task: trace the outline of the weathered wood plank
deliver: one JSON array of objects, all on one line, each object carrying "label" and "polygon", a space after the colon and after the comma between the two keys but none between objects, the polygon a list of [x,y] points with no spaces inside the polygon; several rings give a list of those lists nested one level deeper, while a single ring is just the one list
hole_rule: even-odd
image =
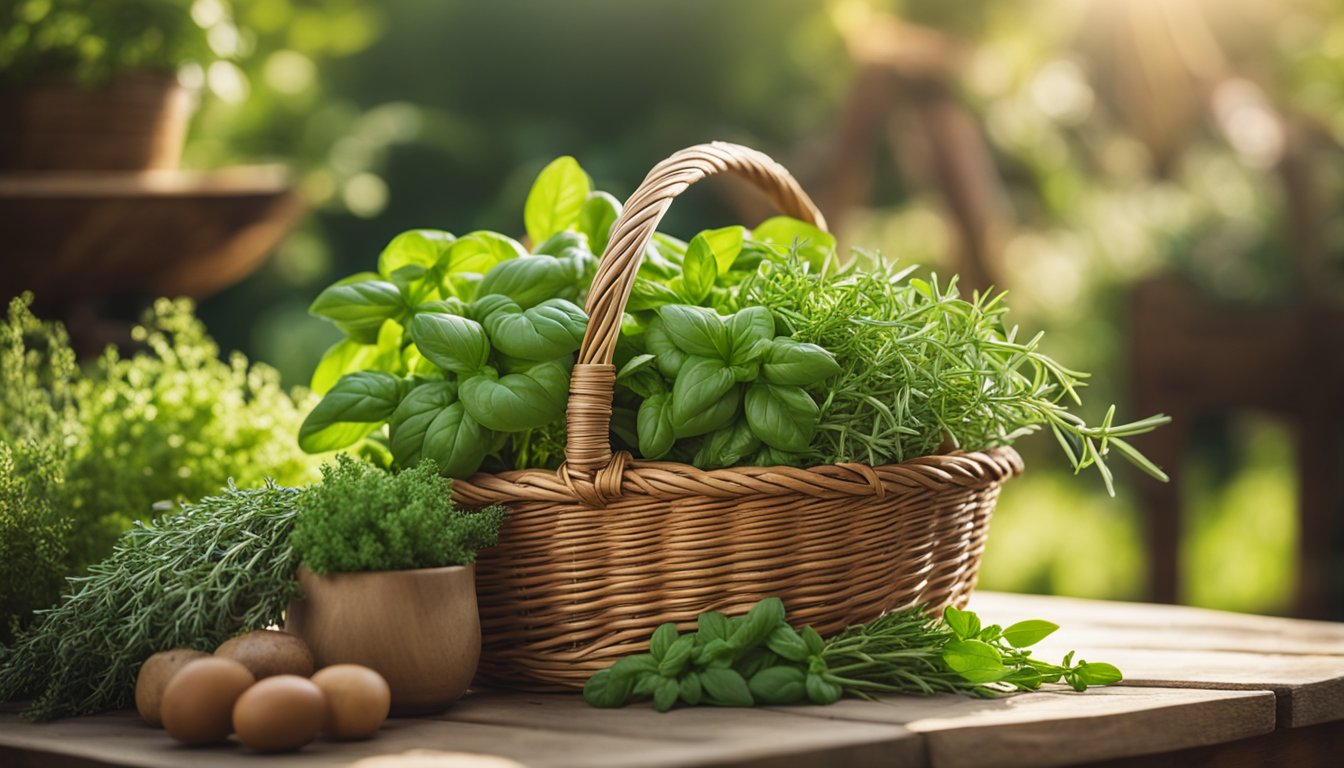
[{"label": "weathered wood plank", "polygon": [[592,710],[577,697],[493,694],[471,695],[437,719],[391,719],[373,741],[339,745],[319,740],[296,754],[274,756],[250,755],[240,748],[224,746],[190,750],[176,746],[162,731],[145,727],[133,713],[121,712],[38,725],[26,723],[10,715],[0,716],[0,746],[73,757],[88,765],[176,768],[187,763],[203,767],[236,765],[245,757],[248,766],[350,765],[370,756],[404,754],[412,750],[459,751],[507,757],[533,768],[561,768],[591,766],[740,766],[754,768],[784,768],[801,764],[861,766],[920,766],[924,764],[922,739],[900,726],[877,723],[840,723],[820,729],[814,718],[752,710],[687,709],[661,715],[644,706],[615,710]]},{"label": "weathered wood plank", "polygon": [[916,766],[925,764],[922,741],[915,733],[897,724],[874,722],[836,722],[818,729],[816,719],[781,708],[724,709],[703,707],[678,709],[667,713],[659,713],[646,703],[618,709],[592,709],[577,695],[532,694],[490,691],[466,697],[443,717],[456,721],[530,728],[544,730],[717,745],[726,763],[736,765],[766,765],[778,757],[781,766],[814,762],[801,757],[826,755],[827,764],[860,765],[847,755],[853,747],[864,746],[855,758],[872,752],[884,766]]},{"label": "weathered wood plank", "polygon": [[1247,738],[1272,731],[1275,725],[1274,696],[1268,692],[1185,690],[1157,688],[1114,687],[1091,690],[1082,695],[1069,691],[1040,692],[984,701],[950,694],[931,697],[890,697],[874,703],[846,699],[827,707],[793,707],[788,711],[833,720],[852,720],[898,724],[925,736],[930,763],[935,768],[993,765],[1046,767],[1150,754]]},{"label": "weathered wood plank", "polygon": [[975,592],[969,606],[990,623],[1006,624],[1029,618],[1041,618],[1061,624],[1061,632],[1081,643],[1104,637],[1109,647],[1188,650],[1193,649],[1289,655],[1344,655],[1344,623],[1303,620],[1241,614],[1182,606],[1106,601],[1062,597]]},{"label": "weathered wood plank", "polygon": [[1061,629],[1039,645],[1039,656],[1050,660],[1077,649],[1079,657],[1113,663],[1127,675],[1124,685],[1240,690],[1271,690],[1277,697],[1277,727],[1299,727],[1344,719],[1344,624],[1242,615],[1175,606],[1138,604],[983,593],[973,599],[972,606],[986,622],[1006,624],[1028,618],[1046,618],[1062,624]]}]

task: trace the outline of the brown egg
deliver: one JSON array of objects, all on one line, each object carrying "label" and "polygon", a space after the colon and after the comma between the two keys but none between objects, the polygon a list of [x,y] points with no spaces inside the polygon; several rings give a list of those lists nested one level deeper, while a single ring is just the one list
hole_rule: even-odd
[{"label": "brown egg", "polygon": [[253,676],[244,666],[233,660],[214,657],[192,660],[183,666],[169,682],[163,693],[160,715],[164,727],[173,738],[187,745],[201,745],[224,741],[232,731],[232,712],[235,702],[255,681]]},{"label": "brown egg", "polygon": [[275,675],[258,682],[239,697],[233,707],[233,726],[238,738],[246,746],[259,752],[274,752],[295,750],[311,742],[322,729],[326,715],[326,704],[321,690],[310,680],[293,675]]},{"label": "brown egg", "polygon": [[216,656],[233,659],[248,668],[258,680],[274,675],[287,674],[308,678],[315,669],[312,653],[304,641],[295,635],[275,630],[256,630],[233,638],[220,645],[215,652]]},{"label": "brown egg", "polygon": [[373,735],[387,718],[390,706],[390,687],[379,673],[367,667],[354,664],[339,664],[326,667],[313,675],[312,680],[322,691],[326,700],[327,716],[323,731],[329,738],[340,741],[364,739]]},{"label": "brown egg", "polygon": [[164,691],[174,675],[186,664],[197,659],[208,658],[211,654],[191,649],[174,649],[153,654],[142,665],[137,675],[135,691],[135,701],[137,710],[148,725],[158,728],[162,726],[160,711]]}]

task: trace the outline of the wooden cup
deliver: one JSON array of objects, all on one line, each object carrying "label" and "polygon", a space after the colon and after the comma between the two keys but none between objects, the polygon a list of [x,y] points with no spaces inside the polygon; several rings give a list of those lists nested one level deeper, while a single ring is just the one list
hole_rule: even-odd
[{"label": "wooden cup", "polygon": [[391,690],[391,710],[394,715],[424,714],[443,710],[465,693],[475,673],[480,654],[481,638],[475,587],[474,565],[427,569],[317,575],[301,567],[298,576],[305,598],[290,601],[285,630],[301,637],[312,650],[318,668],[339,663],[358,663],[378,671],[387,681]]}]

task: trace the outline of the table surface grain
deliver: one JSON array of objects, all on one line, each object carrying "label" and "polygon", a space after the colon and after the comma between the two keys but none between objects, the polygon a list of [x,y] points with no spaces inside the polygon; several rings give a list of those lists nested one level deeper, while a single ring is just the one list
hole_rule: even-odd
[{"label": "table surface grain", "polygon": [[126,711],[35,725],[17,718],[12,706],[0,711],[0,766],[145,766],[357,766],[361,768],[487,768],[491,766],[751,766],[1056,766],[1159,755],[1239,743],[1254,744],[1289,728],[1306,733],[1344,721],[1344,624],[1250,616],[1190,608],[981,592],[970,605],[989,624],[1044,617],[1063,626],[1041,645],[1041,656],[1051,659],[1076,648],[1079,657],[1115,663],[1127,674],[1125,683],[1080,694],[1063,687],[988,701],[957,696],[893,697],[874,702],[847,699],[831,706],[764,707],[752,709],[687,708],[659,715],[646,704],[613,711],[588,708],[578,696],[490,692],[471,693],[441,716],[391,720],[373,740],[348,745],[318,741],[294,755],[249,755],[236,746],[186,750]]}]

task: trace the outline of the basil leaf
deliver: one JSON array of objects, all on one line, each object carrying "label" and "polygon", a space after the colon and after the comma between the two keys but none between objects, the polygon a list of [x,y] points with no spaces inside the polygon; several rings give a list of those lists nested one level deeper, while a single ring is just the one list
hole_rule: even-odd
[{"label": "basil leaf", "polygon": [[739,649],[753,648],[762,643],[785,619],[785,609],[780,598],[772,597],[761,600],[750,609],[729,639],[731,645]]},{"label": "basil leaf", "polygon": [[655,661],[661,663],[670,648],[678,639],[678,631],[675,623],[669,622],[660,625],[653,634],[650,641],[650,654]]},{"label": "basil leaf", "polygon": [[380,330],[377,344],[361,344],[351,339],[342,339],[326,351],[316,367],[309,384],[310,390],[319,395],[327,393],[343,375],[363,370],[374,370],[397,374],[404,372],[401,362],[401,349],[402,327],[394,321],[387,321]]},{"label": "basil leaf", "polygon": [[[427,422],[421,437],[421,455],[433,459],[437,464],[442,475],[460,479],[468,477],[477,471],[491,447],[493,435],[466,411],[461,402],[454,402],[435,413]],[[411,428],[412,422],[407,421],[405,428],[409,433],[400,438],[399,442],[412,442],[418,436]],[[422,421],[415,421],[416,429]]]},{"label": "basil leaf", "polygon": [[799,256],[807,261],[815,268],[820,268],[835,250],[836,242],[834,236],[812,225],[799,220],[784,216],[778,216],[769,219],[757,226],[752,232],[752,239],[788,249],[796,249]]},{"label": "basil leaf", "polygon": [[840,685],[826,679],[823,675],[808,673],[805,679],[805,687],[809,700],[813,703],[819,705],[829,705],[835,703],[843,695],[843,690]]},{"label": "basil leaf", "polygon": [[808,649],[810,655],[814,656],[818,656],[823,652],[825,645],[824,641],[816,630],[809,626],[803,628],[800,634]]},{"label": "basil leaf", "polygon": [[841,369],[831,353],[818,345],[801,342],[786,337],[774,338],[765,350],[760,377],[769,383],[783,385],[811,386],[839,373]]},{"label": "basil leaf", "polygon": [[403,468],[415,467],[424,456],[424,445],[426,433],[434,419],[444,410],[456,402],[457,384],[445,381],[430,381],[412,388],[401,401],[391,415],[389,422],[389,448],[397,465]]},{"label": "basil leaf", "polygon": [[[720,360],[704,357],[691,356],[687,361],[674,381],[671,396],[673,426],[680,432],[688,421],[710,409],[733,389],[735,382],[733,372]],[[690,436],[685,433],[678,436]]]},{"label": "basil leaf", "polygon": [[612,675],[619,677],[624,677],[632,679],[648,673],[656,673],[657,667],[657,661],[653,659],[652,654],[637,654],[622,658],[613,664],[610,668]]},{"label": "basil leaf", "polygon": [[494,348],[510,356],[526,360],[541,361],[550,360],[570,354],[580,347],[587,324],[587,316],[579,307],[564,299],[550,299],[526,310],[507,297],[492,295],[479,299],[476,304],[477,312]]},{"label": "basil leaf", "polygon": [[766,307],[754,306],[740,310],[729,319],[728,327],[731,339],[731,347],[730,360],[733,365],[744,365],[760,360],[776,334],[773,316]]},{"label": "basil leaf", "polygon": [[411,324],[411,337],[424,356],[440,368],[462,375],[467,375],[479,370],[485,365],[489,358],[490,348],[486,333],[480,324],[468,318],[450,314],[436,313],[422,313],[416,315]]},{"label": "basil leaf", "polygon": [[786,705],[801,702],[807,695],[805,684],[806,673],[796,666],[778,665],[763,669],[751,677],[748,684],[750,691],[756,702],[769,705]]},{"label": "basil leaf", "polygon": [[589,253],[588,242],[586,236],[579,232],[571,230],[565,230],[553,234],[544,241],[534,245],[532,253],[536,255],[548,255],[558,258],[572,250],[584,253]]},{"label": "basil leaf", "polygon": [[330,320],[349,337],[361,343],[376,343],[379,330],[385,320],[402,318],[407,309],[399,288],[393,283],[377,279],[352,282],[342,281],[323,290],[309,307],[310,314]]},{"label": "basil leaf", "polygon": [[786,660],[797,662],[803,661],[810,655],[808,645],[800,634],[787,624],[779,624],[766,639],[767,646],[770,650]]},{"label": "basil leaf", "polygon": [[742,250],[747,233],[746,228],[739,226],[730,226],[723,228],[703,231],[697,235],[695,239],[704,239],[707,243],[715,258],[718,275],[724,275],[730,271],[739,254]]},{"label": "basil leaf", "polygon": [[676,438],[700,436],[722,428],[733,422],[738,416],[741,399],[741,387],[734,385],[725,396],[703,411],[691,415],[685,420],[679,423],[674,419],[673,424]]},{"label": "basil leaf", "polygon": [[528,308],[552,298],[576,299],[578,294],[578,285],[585,267],[574,260],[566,260],[544,255],[538,255],[501,262],[489,270],[476,287],[476,296],[481,297],[493,294],[503,295],[514,300],[523,308]]},{"label": "basil leaf", "polygon": [[622,381],[644,371],[653,372],[655,365],[655,355],[651,354],[640,354],[629,359],[619,370],[616,377],[617,382]]},{"label": "basil leaf", "polygon": [[305,418],[299,432],[299,446],[308,453],[319,453],[344,448],[361,440],[389,418],[406,391],[407,382],[388,373],[373,371],[363,371],[343,376]]},{"label": "basil leaf", "polygon": [[712,309],[682,305],[671,305],[660,308],[659,315],[668,338],[680,349],[688,354],[718,359],[727,362],[730,356],[731,347],[728,332],[721,317]]},{"label": "basil leaf", "polygon": [[699,673],[693,671],[685,674],[680,681],[680,691],[679,696],[680,700],[689,705],[694,706],[699,704],[702,698],[703,690]]},{"label": "basil leaf", "polygon": [[665,377],[675,378],[688,359],[688,355],[675,345],[667,334],[664,322],[660,317],[654,317],[649,323],[644,336],[645,348],[651,354],[655,355],[657,368]]},{"label": "basil leaf", "polygon": [[564,366],[555,360],[538,364],[524,371],[499,377],[494,368],[486,366],[476,375],[462,381],[459,391],[459,398],[471,416],[487,428],[504,432],[513,432],[543,427],[563,417],[568,389],[568,375]]},{"label": "basil leaf", "polygon": [[664,679],[655,671],[644,673],[636,676],[633,691],[634,695],[645,696],[652,696]]},{"label": "basil leaf", "polygon": [[820,418],[820,409],[808,394],[799,387],[774,385],[757,382],[748,387],[746,395],[745,414],[752,431],[766,444],[778,450],[798,452],[806,450],[810,444]]},{"label": "basil leaf", "polygon": [[[732,661],[735,654],[734,650],[727,640],[717,638],[710,641],[700,648],[696,656],[696,663],[702,667],[727,668],[732,667]],[[724,631],[730,634],[732,630],[726,625]]]},{"label": "basil leaf", "polygon": [[637,419],[637,430],[640,454],[644,459],[654,460],[664,457],[672,448],[675,438],[671,417],[671,407],[668,394],[655,394],[642,402],[639,408]]},{"label": "basil leaf", "polygon": [[981,622],[977,614],[959,609],[950,605],[945,608],[943,620],[959,639],[973,639],[979,635],[981,628]]},{"label": "basil leaf", "polygon": [[700,673],[702,687],[712,700],[712,702],[721,706],[748,707],[755,703],[745,679],[737,672],[731,669],[712,668],[704,670]]},{"label": "basil leaf", "polygon": [[693,463],[698,467],[706,469],[734,466],[742,463],[745,458],[752,455],[761,446],[761,442],[752,431],[747,423],[740,420],[728,426],[711,433],[697,452]]},{"label": "basil leaf", "polygon": [[1098,686],[1113,684],[1122,680],[1123,676],[1119,669],[1109,663],[1085,662],[1079,664],[1078,673],[1079,679],[1087,685]]},{"label": "basil leaf", "polygon": [[756,647],[743,652],[731,667],[746,679],[748,679],[765,668],[777,665],[783,660],[767,648],[761,647]]},{"label": "basil leaf", "polygon": [[721,640],[727,640],[729,635],[728,620],[722,613],[715,611],[709,611],[699,615],[697,619],[697,634],[706,641]]},{"label": "basil leaf", "polygon": [[626,308],[630,312],[637,312],[654,309],[678,303],[683,300],[676,292],[666,286],[643,277],[636,277],[631,292]]},{"label": "basil leaf", "polygon": [[680,695],[680,686],[678,680],[670,677],[663,677],[654,691],[653,700],[655,710],[661,712],[667,712],[674,706]]},{"label": "basil leaf", "polygon": [[391,279],[394,273],[406,266],[415,266],[427,270],[435,266],[456,240],[450,232],[430,229],[417,229],[404,232],[393,238],[381,253],[378,259],[378,271],[384,278]]},{"label": "basil leaf", "polygon": [[1003,664],[1001,654],[992,646],[979,640],[969,639],[951,640],[945,645],[942,654],[943,661],[955,672],[963,678],[972,683],[985,683],[998,681],[1010,672]]},{"label": "basil leaf", "polygon": [[532,186],[525,203],[524,214],[525,227],[529,238],[533,243],[540,243],[556,233],[567,229],[576,222],[590,192],[590,180],[575,159],[569,156],[563,156],[554,160],[543,169]]},{"label": "basil leaf", "polygon": [[448,274],[470,273],[483,275],[502,262],[509,261],[526,256],[526,251],[520,243],[502,234],[483,230],[470,233],[455,241],[446,252],[445,266]]},{"label": "basil leaf", "polygon": [[709,293],[713,286],[718,273],[717,263],[712,249],[705,237],[698,235],[690,241],[683,263],[682,282],[682,295],[690,304],[699,304]]},{"label": "basil leaf", "polygon": [[609,240],[610,232],[622,209],[620,202],[610,194],[600,191],[592,191],[580,211],[577,223],[579,231],[586,235],[593,253],[600,254],[604,252]]},{"label": "basil leaf", "polygon": [[621,677],[614,675],[610,669],[604,669],[594,674],[586,683],[583,690],[583,699],[592,706],[602,708],[617,708],[625,705],[632,694],[635,680],[630,677]]},{"label": "basil leaf", "polygon": [[659,664],[659,673],[668,677],[674,677],[679,675],[691,657],[694,647],[695,638],[690,635],[680,637],[670,645]]},{"label": "basil leaf", "polygon": [[1022,648],[1034,645],[1057,630],[1058,625],[1042,620],[1029,620],[1016,623],[1003,630],[1002,637],[1012,646],[1016,648]]}]

